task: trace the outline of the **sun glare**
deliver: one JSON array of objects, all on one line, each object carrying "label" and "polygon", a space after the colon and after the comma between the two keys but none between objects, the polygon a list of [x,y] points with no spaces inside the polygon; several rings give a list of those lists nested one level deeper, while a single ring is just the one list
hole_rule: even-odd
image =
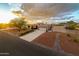
[{"label": "sun glare", "polygon": [[7,12],[5,11],[0,10],[0,23],[7,23],[12,19],[18,17],[15,15],[10,11]]}]

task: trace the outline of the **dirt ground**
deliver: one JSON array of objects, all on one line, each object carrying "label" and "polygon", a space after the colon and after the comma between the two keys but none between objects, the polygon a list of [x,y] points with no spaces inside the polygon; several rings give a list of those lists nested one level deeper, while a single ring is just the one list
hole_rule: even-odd
[{"label": "dirt ground", "polygon": [[76,43],[70,40],[72,39],[70,38],[66,35],[67,34],[61,33],[60,40],[61,38],[61,46],[65,52],[68,52],[73,54],[74,55],[79,55],[79,43]]},{"label": "dirt ground", "polygon": [[[59,36],[60,42],[60,46],[63,50],[64,52],[69,53],[73,55],[79,55],[79,43],[76,43],[70,40],[72,39],[69,37],[64,33],[60,33],[60,38]],[[47,32],[43,34],[39,36],[39,37],[32,41],[32,43],[40,44],[50,48],[53,48],[54,45],[56,40],[56,36],[57,32]]]},{"label": "dirt ground", "polygon": [[38,43],[46,46],[50,48],[52,48],[54,44],[55,40],[56,33],[54,32],[55,33],[50,32],[46,32],[48,33],[44,33],[38,37],[34,40],[31,42],[35,43]]}]

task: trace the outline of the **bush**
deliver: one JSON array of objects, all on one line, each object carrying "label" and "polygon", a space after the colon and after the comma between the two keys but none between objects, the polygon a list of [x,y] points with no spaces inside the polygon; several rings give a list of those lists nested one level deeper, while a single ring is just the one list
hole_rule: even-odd
[{"label": "bush", "polygon": [[77,23],[73,21],[71,21],[67,22],[66,30],[67,29],[73,30],[76,29],[77,25]]},{"label": "bush", "polygon": [[69,37],[71,37],[71,35],[69,34],[66,35]]},{"label": "bush", "polygon": [[26,34],[34,31],[35,30],[31,30],[24,32],[19,35],[20,36],[22,36]]},{"label": "bush", "polygon": [[76,38],[72,40],[75,41],[73,42],[79,43],[79,38]]},{"label": "bush", "polygon": [[68,27],[69,29],[74,30],[76,27],[76,25],[72,24],[71,23]]}]

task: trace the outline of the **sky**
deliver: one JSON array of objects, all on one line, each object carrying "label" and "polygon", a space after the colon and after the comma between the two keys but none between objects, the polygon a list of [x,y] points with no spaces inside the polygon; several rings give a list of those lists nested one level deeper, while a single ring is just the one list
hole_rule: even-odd
[{"label": "sky", "polygon": [[13,12],[10,11],[15,10],[24,10],[24,13],[26,13],[26,16],[29,16],[34,19],[39,19],[40,17],[40,19],[44,18],[53,19],[51,20],[56,20],[56,22],[59,22],[71,20],[78,22],[79,22],[79,4],[77,3],[69,3],[71,4],[65,3],[60,4],[62,3],[58,4],[60,3],[49,3],[51,4],[47,3],[24,3],[26,4],[22,3],[24,4],[20,3],[0,3],[0,23],[3,22],[8,22],[12,19],[18,17],[11,13]]},{"label": "sky", "polygon": [[69,3],[71,4],[65,3],[60,4],[62,3],[39,3],[31,4],[27,3],[29,4],[24,4],[22,5],[24,10],[29,14],[32,16],[37,16],[38,17],[39,16],[48,17],[53,20],[56,20],[57,22],[57,20],[61,22],[62,21],[67,21],[65,20],[69,21],[67,20],[73,20],[77,22],[79,22],[78,18],[79,20],[79,4],[77,3]]},{"label": "sky", "polygon": [[4,3],[0,3],[0,23],[7,23],[12,19],[18,17],[14,15],[11,11],[14,9],[16,10],[17,8],[19,11],[19,6],[16,5],[18,4],[12,4]]}]

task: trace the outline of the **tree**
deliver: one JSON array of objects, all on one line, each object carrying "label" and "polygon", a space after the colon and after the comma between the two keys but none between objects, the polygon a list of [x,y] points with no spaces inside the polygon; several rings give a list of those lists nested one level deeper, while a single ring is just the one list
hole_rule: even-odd
[{"label": "tree", "polygon": [[27,27],[27,25],[26,20],[25,22],[23,18],[16,18],[10,21],[10,26],[13,27],[18,27],[20,29],[26,29]]},{"label": "tree", "polygon": [[20,10],[18,11],[12,11],[12,13],[19,17],[20,17],[24,16],[22,15],[22,11]]}]

